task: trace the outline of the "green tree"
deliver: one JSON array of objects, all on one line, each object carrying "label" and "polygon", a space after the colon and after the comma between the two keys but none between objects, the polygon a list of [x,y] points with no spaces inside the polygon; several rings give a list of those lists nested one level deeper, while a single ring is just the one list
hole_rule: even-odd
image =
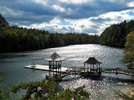
[{"label": "green tree", "polygon": [[[76,100],[91,99],[88,97],[92,94],[88,93],[85,89],[84,91],[85,85],[82,86],[74,89],[73,90],[69,89],[65,89],[64,91],[64,88],[62,93],[55,93],[53,86],[53,84],[57,84],[55,82],[44,80],[40,81],[42,82],[34,82],[24,83],[21,81],[20,80],[20,85],[14,85],[11,90],[12,92],[17,93],[21,90],[19,89],[26,89],[27,91],[25,95],[24,95],[19,99],[24,100],[26,99],[27,100],[31,99],[29,100],[71,100],[73,98]],[[34,94],[33,96],[31,95]]]},{"label": "green tree", "polygon": [[64,34],[60,33],[50,33],[47,31],[43,30],[29,29],[21,27],[15,26],[17,25],[9,26],[2,26],[1,24],[0,29],[0,52],[11,52],[20,51],[33,50],[49,48],[54,47],[58,47],[67,45],[78,44],[88,44],[95,43],[95,44],[99,43],[99,36],[95,35],[96,36],[91,36],[87,34],[83,33],[82,34],[74,33],[68,33]]},{"label": "green tree", "polygon": [[119,24],[114,24],[107,28],[103,31],[100,37],[100,44],[114,47],[124,48],[124,47],[126,40],[126,36],[132,31],[134,31],[134,21],[132,20],[128,22],[125,21]]},{"label": "green tree", "polygon": [[[5,79],[7,75],[3,78],[1,76],[0,79],[0,100],[9,100],[10,96],[10,90],[9,90],[7,85],[1,83],[5,80]],[[0,74],[4,73],[2,72],[4,71],[0,71]]]},{"label": "green tree", "polygon": [[132,31],[132,33],[131,31],[129,35],[128,33],[126,40],[127,39],[126,43],[125,44],[125,51],[124,49],[125,54],[125,58],[130,61],[133,62],[134,60],[134,31]]}]

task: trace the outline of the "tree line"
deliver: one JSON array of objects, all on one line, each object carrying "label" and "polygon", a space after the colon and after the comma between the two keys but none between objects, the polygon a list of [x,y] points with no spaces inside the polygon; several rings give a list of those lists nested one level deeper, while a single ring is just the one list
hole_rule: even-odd
[{"label": "tree line", "polygon": [[103,31],[100,37],[100,44],[114,47],[123,48],[125,47],[126,38],[129,33],[133,31],[134,31],[134,21],[132,20],[128,22],[125,20],[125,21],[119,24],[114,24],[107,28]]},{"label": "tree line", "polygon": [[98,35],[93,36],[83,33],[80,34],[76,33],[68,33],[64,34],[60,33],[49,33],[48,31],[35,29],[30,29],[16,26],[16,25],[11,26],[7,25],[0,25],[0,52],[11,52],[22,51],[35,50],[48,48],[55,47],[70,45],[77,44],[99,44],[99,36],[96,36]]}]

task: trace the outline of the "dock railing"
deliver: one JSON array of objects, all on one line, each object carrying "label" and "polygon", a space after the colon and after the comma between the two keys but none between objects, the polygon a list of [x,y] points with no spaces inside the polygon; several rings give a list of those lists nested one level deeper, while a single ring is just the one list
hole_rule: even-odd
[{"label": "dock railing", "polygon": [[68,67],[67,70],[67,74],[76,74],[74,75],[79,74],[80,74],[80,73],[82,69],[81,67]]},{"label": "dock railing", "polygon": [[125,69],[117,68],[103,68],[101,71],[104,73],[110,73],[123,74],[134,76],[134,70]]}]

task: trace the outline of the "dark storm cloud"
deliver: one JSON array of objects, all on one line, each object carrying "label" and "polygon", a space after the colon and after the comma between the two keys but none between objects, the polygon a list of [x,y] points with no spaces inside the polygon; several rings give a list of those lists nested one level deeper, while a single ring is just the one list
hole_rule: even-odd
[{"label": "dark storm cloud", "polygon": [[119,2],[118,0],[114,2],[111,2],[107,0],[104,1],[100,0],[95,0],[92,2],[88,2],[80,4],[65,4],[64,2],[65,7],[70,7],[72,9],[72,13],[67,13],[59,15],[62,17],[60,18],[67,18],[76,19],[80,19],[92,17],[99,16],[97,15],[103,14],[109,12],[115,11],[119,11],[131,9],[134,7],[128,7],[127,2],[129,2],[133,1],[131,0],[128,1],[128,0],[125,2]]},{"label": "dark storm cloud", "polygon": [[85,28],[85,25],[81,25],[81,28]]},{"label": "dark storm cloud", "polygon": [[[31,1],[19,1],[19,0],[17,1],[13,0],[12,2],[10,1],[2,1],[2,3],[0,5],[3,9],[7,10],[5,8],[6,8],[12,12],[9,12],[7,11],[6,10],[7,14],[6,12],[5,18],[6,17],[8,21],[12,22],[13,21],[17,23],[18,22],[27,21],[30,22],[26,24],[28,25],[29,23],[29,25],[35,23],[48,22],[54,18],[54,17],[59,15],[62,13],[60,12],[57,10],[56,10],[49,5],[44,5],[40,3],[38,3]],[[12,13],[13,12],[15,12],[13,13],[17,12],[22,12],[23,14],[24,15],[19,14],[21,15],[18,14],[18,16],[10,16],[10,14],[8,14],[8,13]],[[24,23],[19,23],[22,24]]]},{"label": "dark storm cloud", "polygon": [[98,18],[96,19],[92,18],[91,20],[92,22],[96,22],[101,23],[105,21],[111,21],[111,19],[109,18],[103,19],[105,18]]},{"label": "dark storm cloud", "polygon": [[87,33],[96,33],[99,32],[94,29],[85,29],[84,32]]},{"label": "dark storm cloud", "polygon": [[[67,18],[74,19],[79,19],[92,17],[97,16],[101,14],[106,13],[112,11],[120,11],[130,9],[126,4],[126,2],[129,2],[133,0],[128,0],[125,2],[118,2],[118,0],[114,2],[98,0],[94,0],[93,2],[88,2],[80,4],[69,4],[64,2],[56,1],[58,0],[54,1],[50,0],[46,2],[48,4],[44,5],[42,3],[38,3],[33,1],[23,0],[25,1],[19,0],[15,0],[11,1],[7,0],[2,0],[0,4],[0,6],[5,6],[9,9],[10,9],[15,12],[16,11],[20,11],[24,12],[22,16],[17,16],[12,18],[12,15],[10,18],[10,15],[6,16],[5,17],[10,21],[20,21],[20,20],[24,21],[29,21],[29,24],[35,23],[48,22],[54,18],[55,17],[59,17],[61,19]],[[64,8],[65,8],[66,11],[65,12],[61,12],[57,10],[56,10],[51,6],[55,5],[53,4],[58,5]],[[69,7],[72,11],[70,13],[68,10]],[[44,18],[43,16],[44,14]]]}]

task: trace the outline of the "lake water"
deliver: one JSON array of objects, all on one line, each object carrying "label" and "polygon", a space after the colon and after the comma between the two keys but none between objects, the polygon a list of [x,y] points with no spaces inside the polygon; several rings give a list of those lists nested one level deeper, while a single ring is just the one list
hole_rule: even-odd
[{"label": "lake water", "polygon": [[[79,67],[83,66],[82,62],[86,61],[89,57],[95,57],[97,60],[102,62],[101,67],[104,68],[114,68],[119,67],[125,69],[127,69],[124,63],[123,62],[123,58],[124,54],[123,53],[123,49],[113,48],[105,46],[98,45],[92,44],[87,44],[85,45],[73,45],[62,47],[52,48],[34,51],[21,52],[11,53],[1,53],[0,56],[0,70],[4,70],[4,73],[0,75],[3,76],[8,73],[8,75],[6,79],[3,83],[8,85],[13,84],[19,84],[20,80],[24,82],[37,81],[41,81],[41,80],[46,78],[47,71],[42,71],[38,70],[32,71],[34,70],[24,68],[25,66],[30,65],[34,62],[35,64],[48,65],[48,62],[43,59],[48,57],[55,52],[56,52],[61,56],[67,58],[67,60],[62,62],[62,66],[65,67]],[[134,83],[129,81],[129,80],[133,80],[134,82],[134,78],[133,76],[118,74],[119,75],[114,74],[110,74],[102,73],[101,77],[99,79],[83,78],[75,79],[67,81],[63,81],[59,82],[59,86],[60,85],[64,88],[74,88],[85,84],[86,86],[86,90],[90,92],[91,92],[91,100],[117,100],[120,98],[115,98],[114,95],[113,89],[124,91],[132,84],[134,84]],[[19,94],[12,94],[12,98],[13,100],[17,98],[22,95],[25,92],[23,91]],[[64,78],[64,79],[78,77],[76,76],[71,75],[69,76]]]}]

